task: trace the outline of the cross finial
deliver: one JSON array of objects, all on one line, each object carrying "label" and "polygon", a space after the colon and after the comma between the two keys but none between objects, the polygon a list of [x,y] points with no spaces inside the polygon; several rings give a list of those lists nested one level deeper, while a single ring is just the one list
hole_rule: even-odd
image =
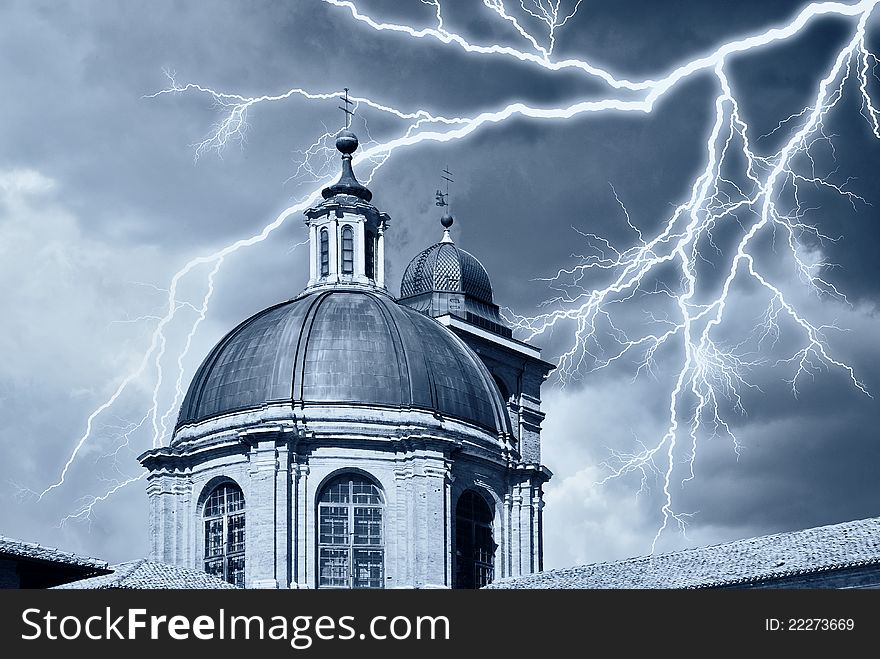
[{"label": "cross finial", "polygon": [[345,95],[338,98],[344,102],[345,106],[338,106],[338,108],[344,112],[345,121],[344,122],[344,129],[350,128],[351,117],[353,114],[353,110],[350,110],[348,106],[353,105],[353,101],[349,100],[348,96],[349,88],[344,88]]}]

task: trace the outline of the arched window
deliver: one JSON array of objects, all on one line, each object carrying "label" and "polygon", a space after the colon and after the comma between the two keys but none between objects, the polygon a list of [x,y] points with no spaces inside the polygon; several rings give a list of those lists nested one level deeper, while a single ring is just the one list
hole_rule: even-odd
[{"label": "arched window", "polygon": [[205,546],[204,557],[205,571],[243,588],[245,580],[245,502],[241,489],[233,483],[223,483],[216,487],[209,495],[204,507],[204,530]]},{"label": "arched window", "polygon": [[352,588],[382,588],[384,568],[383,501],[381,489],[369,479],[358,474],[348,473],[334,478],[323,487],[318,497],[318,536],[319,546],[318,567],[319,587]]},{"label": "arched window", "polygon": [[320,232],[320,276],[327,276],[329,273],[329,238],[327,228],[322,228]]},{"label": "arched window", "polygon": [[375,274],[374,270],[375,266],[375,237],[372,231],[366,231],[365,238],[365,273],[368,278],[375,279]]},{"label": "arched window", "polygon": [[472,490],[466,490],[459,499],[456,508],[456,542],[456,566],[454,588],[479,588],[492,582],[494,575],[494,559],[495,547],[492,524],[493,518],[492,511],[484,498],[478,493]]},{"label": "arched window", "polygon": [[353,230],[351,226],[345,226],[342,230],[342,274],[353,274],[354,270],[354,247]]}]

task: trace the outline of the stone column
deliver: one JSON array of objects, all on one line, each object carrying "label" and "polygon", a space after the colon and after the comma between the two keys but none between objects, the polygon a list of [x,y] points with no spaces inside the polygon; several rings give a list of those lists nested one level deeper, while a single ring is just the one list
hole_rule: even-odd
[{"label": "stone column", "polygon": [[338,219],[334,217],[329,227],[329,268],[328,281],[339,281],[338,273],[340,272],[339,253],[339,239],[338,241],[339,226]]},{"label": "stone column", "polygon": [[356,280],[364,280],[366,275],[365,258],[365,244],[366,240],[363,221],[359,221],[354,224],[354,275]]},{"label": "stone column", "polygon": [[190,501],[192,489],[189,480],[179,476],[174,479],[171,487],[173,494],[174,522],[174,533],[175,537],[173,555],[173,564],[191,567],[189,558],[191,539],[191,506]]},{"label": "stone column", "polygon": [[522,570],[521,537],[522,531],[521,527],[522,497],[518,486],[514,486],[513,490],[512,505],[511,547],[512,551],[512,557],[511,576],[521,576]]},{"label": "stone column", "polygon": [[376,261],[375,265],[376,269],[376,284],[380,287],[385,287],[384,274],[384,228],[380,225],[377,232],[377,238]]},{"label": "stone column", "polygon": [[309,228],[309,250],[310,256],[309,260],[310,266],[310,277],[308,283],[309,287],[317,281],[319,269],[318,262],[318,233],[316,225],[310,223]]},{"label": "stone column", "polygon": [[149,518],[149,534],[150,538],[149,559],[156,561],[163,561],[161,537],[162,533],[161,529],[163,521],[160,516],[161,492],[161,485],[157,476],[151,474],[148,478],[148,484],[146,490],[148,497],[150,511]]},{"label": "stone column", "polygon": [[199,569],[196,559],[196,548],[195,538],[197,529],[196,525],[201,523],[201,516],[197,510],[196,503],[193,498],[193,485],[191,476],[187,476],[185,482],[185,491],[180,495],[181,503],[179,510],[182,511],[183,519],[182,552],[182,560],[181,564],[194,569]]},{"label": "stone column", "polygon": [[276,449],[274,438],[252,438],[249,458],[249,494],[246,503],[246,568],[248,586],[252,588],[277,588],[275,527],[276,521],[275,483],[277,467]]},{"label": "stone column", "polygon": [[504,505],[502,513],[501,545],[500,552],[502,558],[501,573],[499,576],[504,577],[512,576],[513,553],[512,552],[512,511],[513,509],[512,494],[508,492],[504,496]]},{"label": "stone column", "polygon": [[395,471],[396,495],[397,503],[394,528],[389,528],[389,532],[394,532],[397,548],[393,582],[395,587],[415,587],[417,583],[417,552],[416,545],[418,541],[417,522],[418,513],[412,462],[408,457]]},{"label": "stone column", "polygon": [[445,571],[446,578],[445,582],[447,586],[451,588],[453,584],[454,574],[454,567],[453,559],[454,547],[452,537],[452,530],[455,523],[455,512],[452,506],[452,485],[454,478],[451,474],[451,463],[447,462],[445,479],[444,508],[446,560]]},{"label": "stone column", "polygon": [[394,498],[395,504],[394,510],[387,510],[386,535],[386,568],[392,587],[401,587],[411,583],[409,572],[411,568],[411,544],[409,540],[409,512],[411,505],[408,488],[409,477],[406,465],[398,465],[394,471],[395,494]]},{"label": "stone column", "polygon": [[177,503],[174,488],[175,477],[162,472],[150,475],[147,490],[150,503],[150,534],[151,538],[150,559],[177,565],[178,542],[177,523]]},{"label": "stone column", "polygon": [[543,508],[542,491],[539,483],[533,490],[532,502],[533,516],[532,553],[532,571],[543,571],[543,565],[542,528],[542,510]]},{"label": "stone column", "polygon": [[520,524],[521,533],[520,538],[520,574],[529,574],[534,571],[532,546],[534,517],[533,513],[531,488],[529,482],[525,482],[520,485],[520,497],[521,501]]},{"label": "stone column", "polygon": [[311,584],[311,567],[314,563],[309,560],[310,555],[308,544],[312,535],[308,532],[309,526],[312,523],[308,514],[308,482],[309,468],[308,464],[296,463],[295,468],[295,498],[294,502],[295,520],[293,527],[293,545],[295,549],[296,561],[294,576],[295,588],[309,588]]},{"label": "stone column", "polygon": [[420,554],[417,558],[417,564],[421,568],[418,580],[420,586],[429,588],[446,587],[450,586],[447,569],[447,557],[451,552],[448,541],[446,510],[448,468],[443,456],[424,456],[422,472],[418,477],[421,518],[419,541]]},{"label": "stone column", "polygon": [[290,588],[292,578],[291,567],[292,560],[290,523],[291,519],[290,492],[289,459],[287,443],[277,446],[277,474],[275,480],[275,546],[276,566],[275,577],[280,588]]}]

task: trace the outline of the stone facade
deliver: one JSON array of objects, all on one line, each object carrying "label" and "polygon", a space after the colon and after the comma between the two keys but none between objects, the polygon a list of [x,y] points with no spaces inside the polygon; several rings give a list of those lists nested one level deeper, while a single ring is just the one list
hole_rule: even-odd
[{"label": "stone facade", "polygon": [[214,419],[182,431],[172,447],[151,450],[140,458],[150,472],[148,490],[151,508],[151,559],[196,568],[203,567],[205,545],[203,515],[207,495],[223,482],[235,482],[244,493],[246,522],[246,585],[257,588],[317,588],[317,498],[324,484],[340,473],[361,473],[379,486],[383,494],[384,586],[412,588],[452,587],[456,567],[455,504],[468,489],[479,493],[493,511],[494,567],[497,577],[516,576],[540,569],[542,486],[547,477],[546,469],[522,463],[511,447],[499,445],[498,438],[472,425],[452,420],[440,422],[431,415],[415,412],[330,407],[295,411],[277,408]]}]

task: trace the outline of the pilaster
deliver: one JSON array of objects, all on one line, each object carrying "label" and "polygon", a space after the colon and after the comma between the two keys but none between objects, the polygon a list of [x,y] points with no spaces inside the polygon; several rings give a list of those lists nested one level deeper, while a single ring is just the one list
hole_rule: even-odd
[{"label": "pilaster", "polygon": [[316,225],[310,223],[309,228],[309,257],[310,275],[308,283],[309,286],[314,285],[318,278],[319,267],[318,262],[318,249],[319,245],[318,236],[318,230]]},{"label": "pilaster", "polygon": [[339,229],[339,223],[337,217],[334,215],[329,228],[329,272],[327,280],[333,282],[339,282],[340,262],[340,257],[339,253],[340,247],[338,239]]},{"label": "pilaster", "polygon": [[361,281],[367,281],[366,275],[365,252],[365,239],[364,222],[363,218],[358,218],[360,221],[353,222],[354,230],[354,279]]},{"label": "pilaster", "polygon": [[293,540],[296,554],[294,575],[292,587],[301,588],[309,588],[312,580],[312,570],[313,562],[308,560],[309,556],[313,556],[314,548],[313,534],[309,532],[311,522],[309,514],[308,496],[309,488],[309,466],[298,461],[302,458],[298,457],[295,465],[295,499],[294,503],[295,517],[293,528],[294,536]]},{"label": "pilaster", "polygon": [[380,287],[385,288],[385,273],[384,240],[384,227],[380,222],[377,232],[376,265],[375,263],[376,273],[376,284]]},{"label": "pilaster", "polygon": [[290,456],[287,444],[283,443],[276,446],[277,456],[277,471],[275,481],[275,550],[276,564],[275,577],[279,587],[286,588],[290,587],[292,576],[291,516],[290,477]]},{"label": "pilaster", "polygon": [[249,588],[277,588],[279,584],[276,575],[276,501],[275,482],[278,469],[277,452],[274,437],[263,439],[251,438],[251,448],[249,454],[249,501],[246,501],[246,568]]}]

